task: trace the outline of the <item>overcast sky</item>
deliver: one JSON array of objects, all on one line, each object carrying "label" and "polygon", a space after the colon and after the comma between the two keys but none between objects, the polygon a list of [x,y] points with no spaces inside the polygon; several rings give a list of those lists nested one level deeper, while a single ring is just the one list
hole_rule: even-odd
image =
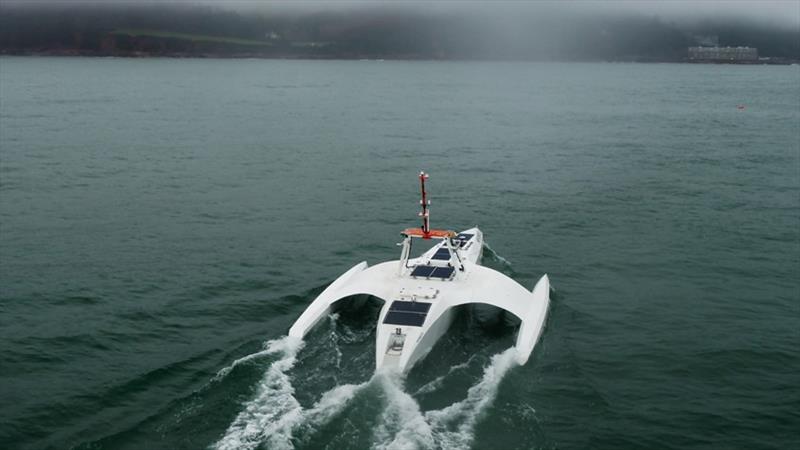
[{"label": "overcast sky", "polygon": [[40,5],[49,3],[134,4],[155,4],[162,3],[201,4],[241,10],[260,11],[280,10],[309,11],[337,9],[341,10],[367,8],[386,7],[441,12],[470,11],[505,13],[534,12],[548,12],[608,14],[630,13],[656,15],[666,20],[746,18],[800,27],[800,0],[563,0],[559,1],[547,0],[512,1],[504,0],[429,0],[425,1],[411,0],[148,0],[141,1],[120,0],[0,0],[0,3],[11,4],[19,3]]},{"label": "overcast sky", "polygon": [[698,17],[725,18],[732,16],[787,23],[800,24],[800,0],[563,0],[559,1],[547,0],[522,1],[490,0],[465,1],[461,0],[431,0],[425,1],[403,0],[351,0],[331,1],[317,0],[297,1],[251,0],[208,0],[204,3],[223,5],[238,9],[296,9],[309,10],[387,6],[441,11],[479,9],[489,9],[501,11],[525,10],[530,11],[540,10],[572,12],[601,13],[612,13],[627,12],[652,15],[656,14],[666,19],[681,19]]}]

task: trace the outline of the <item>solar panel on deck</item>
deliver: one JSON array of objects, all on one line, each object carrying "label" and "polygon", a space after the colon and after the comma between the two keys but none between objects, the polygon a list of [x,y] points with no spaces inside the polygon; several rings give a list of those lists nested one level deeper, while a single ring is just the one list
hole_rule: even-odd
[{"label": "solar panel on deck", "polygon": [[385,315],[384,324],[397,325],[416,326],[418,327],[423,325],[427,314],[423,314],[410,312],[390,311]]},{"label": "solar panel on deck", "polygon": [[422,326],[425,321],[428,312],[431,306],[431,303],[406,301],[394,301],[391,305],[384,319],[383,324],[415,326]]},{"label": "solar panel on deck", "polygon": [[432,258],[432,259],[439,260],[449,260],[450,258],[450,253],[448,249],[446,248],[441,248],[436,251],[436,252]]},{"label": "solar panel on deck", "polygon": [[427,266],[421,265],[415,267],[411,274],[411,276],[418,277],[429,277],[435,268],[432,266]]},{"label": "solar panel on deck", "polygon": [[404,301],[394,301],[390,306],[390,311],[399,311],[421,313],[427,313],[431,307],[431,303],[420,302]]},{"label": "solar panel on deck", "polygon": [[466,233],[462,233],[457,235],[455,239],[459,241],[460,241],[460,247],[461,247],[465,246],[470,239],[475,235],[473,234]]},{"label": "solar panel on deck", "polygon": [[436,267],[433,272],[430,276],[432,277],[446,279],[450,278],[454,271],[454,267]]}]

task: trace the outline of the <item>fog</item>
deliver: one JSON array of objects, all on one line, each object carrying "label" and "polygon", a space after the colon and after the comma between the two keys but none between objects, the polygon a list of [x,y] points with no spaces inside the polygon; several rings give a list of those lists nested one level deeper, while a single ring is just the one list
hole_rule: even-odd
[{"label": "fog", "polygon": [[296,13],[322,11],[348,11],[381,8],[432,13],[447,13],[470,12],[512,16],[520,14],[551,14],[555,15],[578,14],[627,15],[656,15],[666,20],[691,21],[707,19],[752,20],[786,26],[797,26],[800,22],[800,1],[756,1],[702,0],[696,1],[674,0],[654,0],[554,1],[533,1],[529,2],[493,0],[476,1],[436,0],[424,2],[414,1],[369,0],[361,1],[300,1],[296,2],[282,1],[259,1],[217,0],[203,3],[243,11],[287,11]]},{"label": "fog", "polygon": [[[685,58],[688,45],[757,46],[760,55],[797,59],[800,55],[800,1],[545,1],[523,2],[496,1],[468,2],[445,0],[417,2],[378,0],[356,1],[243,1],[239,0],[134,2],[118,0],[94,1],[10,1],[0,2],[0,51],[7,53],[63,53],[124,55],[129,52],[190,55],[194,54],[277,57],[459,59],[677,61]],[[186,34],[203,36],[200,42]],[[240,39],[239,45],[231,42],[229,38]]]},{"label": "fog", "polygon": [[533,1],[529,2],[496,0],[470,1],[448,0],[410,1],[376,0],[309,1],[237,0],[210,0],[202,1],[148,0],[142,1],[120,0],[3,0],[0,4],[7,6],[23,6],[45,8],[61,5],[100,8],[115,5],[134,7],[175,6],[200,6],[221,8],[240,12],[277,13],[351,12],[369,10],[387,10],[441,14],[445,13],[454,14],[462,12],[512,16],[541,14],[564,15],[568,14],[629,15],[655,15],[665,20],[676,21],[691,21],[712,19],[735,20],[749,20],[789,27],[800,27],[800,2],[793,0],[752,0],[748,1],[714,0],[687,1],[683,0],[618,0],[590,1],[583,0]]}]

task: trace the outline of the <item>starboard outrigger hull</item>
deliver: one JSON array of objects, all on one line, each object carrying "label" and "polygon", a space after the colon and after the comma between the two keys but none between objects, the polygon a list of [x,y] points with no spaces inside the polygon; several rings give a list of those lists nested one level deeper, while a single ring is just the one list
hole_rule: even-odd
[{"label": "starboard outrigger hull", "polygon": [[[477,227],[458,233],[429,229],[427,202],[424,183],[427,176],[423,172],[420,176],[423,196],[423,228],[404,230],[401,259],[368,267],[366,262],[359,263],[343,274],[324,290],[307,308],[290,329],[289,336],[302,338],[323,318],[327,316],[337,301],[354,295],[365,294],[382,299],[384,303],[379,316],[376,341],[376,370],[385,369],[406,372],[429,352],[451,324],[455,306],[476,302],[496,306],[516,316],[521,322],[515,345],[517,362],[522,365],[527,361],[543,329],[550,300],[550,287],[547,275],[542,276],[531,292],[501,273],[480,265],[480,260],[483,247],[483,234]],[[443,240],[418,258],[409,258],[412,238],[437,239]]]}]

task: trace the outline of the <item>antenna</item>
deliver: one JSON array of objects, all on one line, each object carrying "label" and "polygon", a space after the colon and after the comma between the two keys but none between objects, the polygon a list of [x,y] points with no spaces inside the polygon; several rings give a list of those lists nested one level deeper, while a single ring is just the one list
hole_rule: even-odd
[{"label": "antenna", "polygon": [[421,171],[419,175],[421,186],[421,198],[420,202],[422,209],[419,215],[422,219],[422,229],[423,235],[427,236],[430,232],[429,221],[429,208],[430,202],[427,198],[425,187],[425,181],[430,176],[423,171]]},{"label": "antenna", "polygon": [[408,228],[400,233],[406,237],[414,237],[426,239],[432,239],[430,238],[440,239],[453,238],[456,234],[450,230],[441,230],[431,229],[429,224],[430,208],[429,209],[430,202],[427,197],[425,186],[426,181],[430,176],[423,171],[419,173],[420,186],[421,192],[421,201],[420,199],[421,210],[418,215],[422,220],[422,228]]}]

